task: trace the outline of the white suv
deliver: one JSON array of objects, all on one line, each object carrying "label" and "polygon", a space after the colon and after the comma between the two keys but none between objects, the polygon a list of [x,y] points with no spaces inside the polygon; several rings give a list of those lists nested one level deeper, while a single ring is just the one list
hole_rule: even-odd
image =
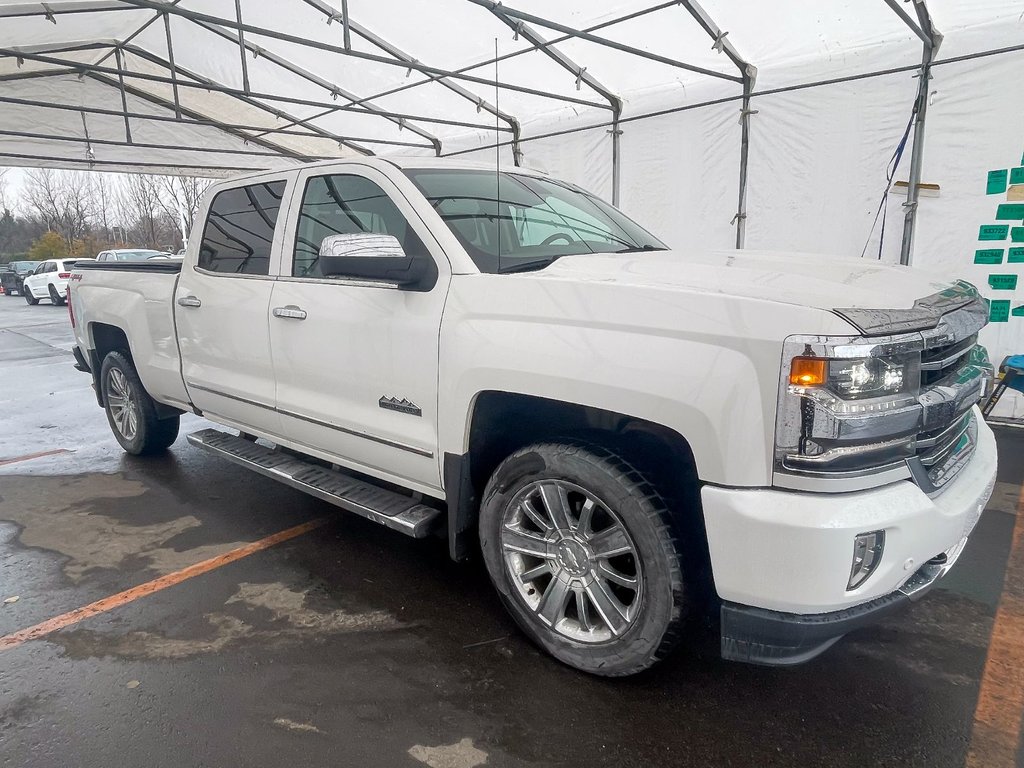
[{"label": "white suv", "polygon": [[44,261],[29,275],[23,280],[23,293],[28,304],[35,305],[43,298],[48,298],[56,305],[64,305],[71,270],[77,261],[70,258]]}]

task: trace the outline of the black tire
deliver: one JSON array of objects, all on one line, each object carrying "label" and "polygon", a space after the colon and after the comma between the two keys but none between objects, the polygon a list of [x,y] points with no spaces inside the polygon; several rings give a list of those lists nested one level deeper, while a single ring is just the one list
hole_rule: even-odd
[{"label": "black tire", "polygon": [[[162,419],[157,417],[155,403],[146,391],[130,358],[124,353],[115,351],[107,354],[101,366],[100,381],[105,409],[110,427],[115,437],[126,452],[133,455],[152,455],[166,450],[174,441],[178,435],[180,420],[178,415]],[[118,409],[117,404],[122,389],[129,394],[125,405]]]},{"label": "black tire", "polygon": [[[499,464],[485,488],[479,519],[479,536],[487,570],[505,606],[522,629],[540,647],[565,664],[591,674],[613,677],[638,673],[665,657],[678,641],[690,594],[684,587],[681,552],[665,501],[656,488],[634,467],[616,453],[591,443],[539,443],[519,450]],[[638,589],[623,592],[606,579],[603,591],[628,596],[616,606],[629,602],[617,632],[607,621],[604,640],[591,631],[594,624],[601,624],[604,615],[598,601],[588,597],[600,576],[598,541],[608,529],[594,529],[595,523],[583,523],[583,503],[600,510],[616,529],[625,529],[625,540],[632,549],[622,570],[631,571]],[[554,485],[569,512],[567,529],[573,538],[586,546],[571,545],[577,554],[565,551],[567,539],[557,525],[546,533],[520,512],[525,499],[536,512],[537,500]],[[540,616],[546,600],[558,593],[556,581],[562,578],[574,595],[554,625]],[[535,557],[515,550],[515,533],[545,536],[545,553]],[[549,579],[526,580],[527,574],[544,568],[551,568]],[[546,514],[546,502],[541,502],[541,518]]]},{"label": "black tire", "polygon": [[30,288],[26,286],[22,288],[22,292],[27,303],[32,306],[39,304],[39,299],[35,298]]},{"label": "black tire", "polygon": [[65,302],[65,298],[58,293],[52,283],[48,287],[49,296],[53,305],[58,306],[62,306]]}]

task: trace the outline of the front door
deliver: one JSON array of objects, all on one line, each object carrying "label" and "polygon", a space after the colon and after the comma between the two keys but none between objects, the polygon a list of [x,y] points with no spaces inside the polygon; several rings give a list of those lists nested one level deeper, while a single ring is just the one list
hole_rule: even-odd
[{"label": "front door", "polygon": [[[438,335],[451,270],[442,252],[401,191],[382,173],[366,166],[345,173],[327,175],[311,170],[300,173],[293,204],[284,242],[281,274],[274,286],[269,321],[277,389],[276,398],[285,436],[330,455],[337,463],[428,492],[441,488],[437,432]],[[394,285],[337,277],[325,278],[319,270],[318,253],[322,239],[330,235],[362,232],[394,235],[407,254],[424,259],[436,279],[419,290],[401,290]]]},{"label": "front door", "polygon": [[181,353],[183,377],[192,402],[210,418],[241,428],[276,435],[280,424],[275,408],[275,389],[268,323],[270,299],[280,257],[280,229],[277,218],[287,191],[288,175],[275,175],[242,186],[218,191],[211,201],[197,258],[183,268],[175,293],[175,313]]}]

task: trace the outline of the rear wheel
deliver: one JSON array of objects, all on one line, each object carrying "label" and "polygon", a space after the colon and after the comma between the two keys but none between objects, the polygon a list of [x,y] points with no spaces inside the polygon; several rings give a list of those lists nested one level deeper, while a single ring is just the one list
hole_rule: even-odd
[{"label": "rear wheel", "polygon": [[53,304],[57,306],[63,305],[65,302],[65,298],[59,294],[54,285],[50,284],[48,287],[49,296]]},{"label": "rear wheel", "polygon": [[157,417],[155,403],[146,391],[130,359],[122,352],[109,352],[103,362],[100,376],[104,405],[112,432],[124,450],[132,455],[146,455],[161,452],[173,443],[178,433],[180,420],[178,415],[163,419]]},{"label": "rear wheel", "polygon": [[677,639],[688,595],[684,590],[679,545],[674,536],[669,514],[662,496],[635,468],[614,452],[590,444],[548,443],[523,448],[501,463],[488,484],[480,511],[480,538],[487,569],[507,609],[532,640],[557,659],[582,671],[605,676],[623,676],[642,671],[665,656]]},{"label": "rear wheel", "polygon": [[37,305],[39,301],[33,294],[30,287],[26,285],[27,286],[23,286],[22,291],[26,301],[30,305]]}]

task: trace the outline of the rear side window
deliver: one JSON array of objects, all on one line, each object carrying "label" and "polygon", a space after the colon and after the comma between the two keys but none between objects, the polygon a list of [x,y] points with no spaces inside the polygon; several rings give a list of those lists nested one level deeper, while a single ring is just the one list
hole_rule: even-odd
[{"label": "rear side window", "polygon": [[213,272],[235,274],[268,275],[271,246],[286,182],[280,180],[221,191],[215,196],[208,215],[199,252],[198,267]]}]

